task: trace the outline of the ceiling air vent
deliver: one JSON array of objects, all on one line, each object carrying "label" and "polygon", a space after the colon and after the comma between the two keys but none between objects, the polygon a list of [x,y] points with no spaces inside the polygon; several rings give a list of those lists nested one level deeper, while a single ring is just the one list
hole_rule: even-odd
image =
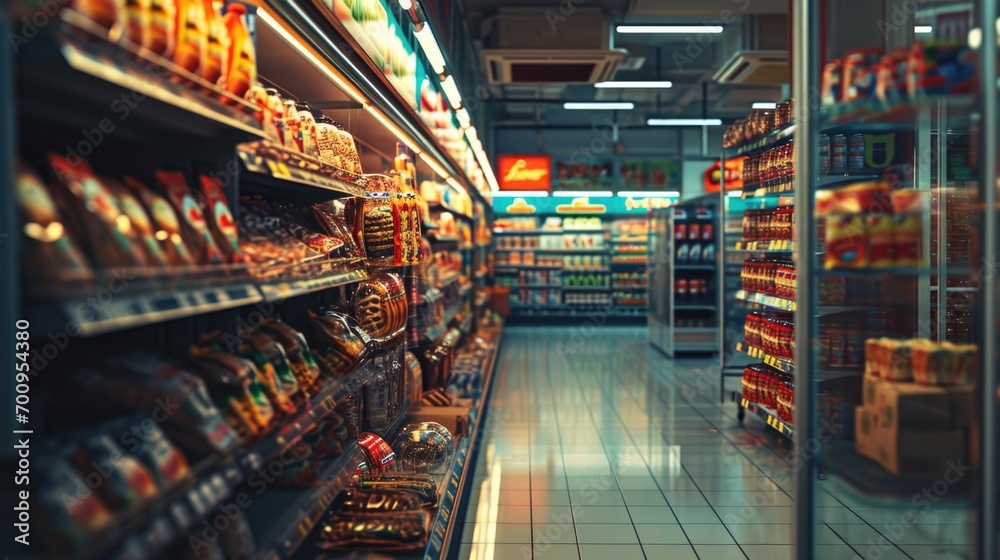
[{"label": "ceiling air vent", "polygon": [[614,74],[625,54],[623,50],[589,50],[545,51],[485,49],[481,52],[490,83],[515,84],[550,84],[593,83],[610,79]]},{"label": "ceiling air vent", "polygon": [[563,16],[558,8],[500,8],[490,22],[490,30],[484,37],[484,47],[480,53],[491,84],[584,84],[611,79],[628,52],[613,48],[610,17],[597,8],[578,7],[568,16]]},{"label": "ceiling air vent", "polygon": [[739,51],[732,55],[713,76],[713,80],[720,83],[741,84],[784,84],[789,82],[789,59],[787,51],[779,50],[759,50],[755,51]]}]

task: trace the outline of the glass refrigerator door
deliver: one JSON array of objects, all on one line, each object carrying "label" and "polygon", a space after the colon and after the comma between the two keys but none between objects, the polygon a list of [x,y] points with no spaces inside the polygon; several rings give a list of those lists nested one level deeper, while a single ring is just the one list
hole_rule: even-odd
[{"label": "glass refrigerator door", "polygon": [[[794,421],[797,558],[985,558],[983,544],[997,527],[978,528],[990,517],[995,491],[984,508],[982,489],[995,487],[995,470],[983,472],[995,459],[984,460],[983,433],[995,434],[995,410],[982,407],[984,393],[996,394],[995,360],[984,359],[984,349],[995,353],[994,263],[996,258],[995,194],[983,189],[984,165],[995,165],[995,152],[979,158],[982,109],[975,91],[980,66],[966,39],[974,15],[971,3],[926,3],[909,16],[905,38],[874,35],[872,48],[830,52],[843,34],[859,33],[834,16],[816,19],[818,2],[806,2],[795,16],[796,83],[797,115],[794,143],[795,263],[790,273],[795,278],[794,353],[796,370],[791,381],[760,376],[754,384],[761,396]],[[823,45],[827,64],[819,68],[818,21],[825,19],[825,36],[839,39]],[[782,283],[781,269],[773,281]]]}]

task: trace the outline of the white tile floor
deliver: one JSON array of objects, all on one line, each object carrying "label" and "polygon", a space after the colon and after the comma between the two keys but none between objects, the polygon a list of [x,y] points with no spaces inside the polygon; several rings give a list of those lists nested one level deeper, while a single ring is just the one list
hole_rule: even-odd
[{"label": "white tile floor", "polygon": [[[735,404],[719,404],[718,371],[714,360],[671,361],[648,346],[644,327],[521,327],[506,330],[465,523],[455,531],[460,537],[460,560],[560,560],[727,559],[780,560],[792,558],[794,519],[791,468],[786,459],[792,445],[749,414],[743,426],[735,419]],[[937,506],[900,535],[893,535],[886,523],[898,521],[910,503],[873,503],[821,482],[814,559],[973,559],[974,516],[956,506]]]}]

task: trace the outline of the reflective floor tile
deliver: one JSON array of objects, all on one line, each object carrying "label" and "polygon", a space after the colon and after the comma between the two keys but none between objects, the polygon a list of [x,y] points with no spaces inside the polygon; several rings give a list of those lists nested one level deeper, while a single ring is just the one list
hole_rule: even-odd
[{"label": "reflective floor tile", "polygon": [[580,544],[581,560],[647,560],[642,548],[638,545],[610,545]]},{"label": "reflective floor tile", "polygon": [[623,506],[573,506],[573,512],[576,523],[629,524],[633,523],[629,515],[629,510]]},{"label": "reflective floor tile", "polygon": [[638,535],[640,544],[689,544],[689,541],[680,525],[674,524],[641,524],[634,527],[635,531]]},{"label": "reflective floor tile", "polygon": [[[574,544],[550,544],[543,543],[532,546],[533,560],[580,560],[578,545]],[[518,556],[509,560],[525,560],[523,556]],[[495,557],[495,560],[501,560],[501,557]]]},{"label": "reflective floor tile", "polygon": [[694,545],[695,551],[699,558],[706,560],[746,560],[746,556],[738,545],[709,545],[701,544],[699,545]]},{"label": "reflective floor tile", "polygon": [[466,523],[462,531],[462,543],[486,543],[490,542],[501,543],[532,543],[531,523]]},{"label": "reflective floor tile", "polygon": [[720,523],[714,524],[684,524],[682,521],[682,527],[685,534],[692,544],[736,544],[736,542],[727,530],[726,526]]},{"label": "reflective floor tile", "polygon": [[631,524],[594,524],[576,523],[577,539],[581,544],[638,544],[639,540],[636,533],[636,529]]},{"label": "reflective floor tile", "polygon": [[[695,550],[691,545],[643,545],[642,549],[645,553],[647,560],[698,560]],[[702,557],[703,560],[707,557]]]}]

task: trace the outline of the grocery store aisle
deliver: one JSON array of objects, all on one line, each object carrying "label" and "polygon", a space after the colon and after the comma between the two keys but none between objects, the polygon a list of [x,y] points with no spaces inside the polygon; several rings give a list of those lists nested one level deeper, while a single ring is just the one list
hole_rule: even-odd
[{"label": "grocery store aisle", "polygon": [[[508,560],[522,558],[603,560],[616,559],[781,560],[792,556],[793,528],[792,471],[784,458],[790,451],[789,442],[768,431],[764,423],[748,417],[745,428],[736,421],[734,404],[719,405],[715,360],[670,361],[647,345],[645,328],[528,328],[506,330],[470,504],[461,534],[460,558]],[[831,495],[825,492],[819,515],[823,522],[813,557],[829,559],[926,557],[894,546],[870,548],[880,535],[876,529]]]}]

